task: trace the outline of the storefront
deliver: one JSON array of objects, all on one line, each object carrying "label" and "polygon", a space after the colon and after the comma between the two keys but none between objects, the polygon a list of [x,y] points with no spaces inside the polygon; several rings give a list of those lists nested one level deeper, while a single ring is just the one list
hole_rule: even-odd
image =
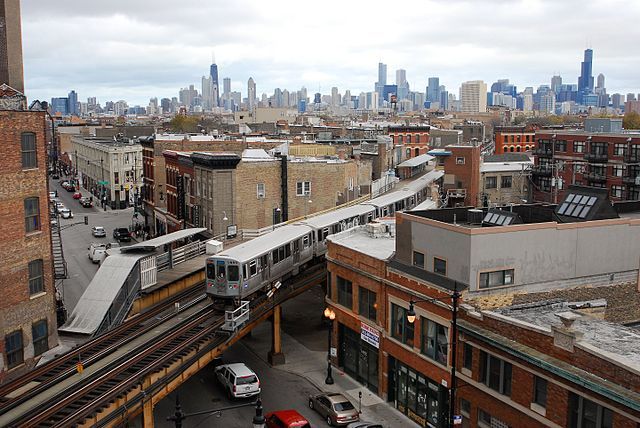
[{"label": "storefront", "polygon": [[390,356],[389,361],[389,400],[393,402],[396,408],[421,426],[438,428],[447,426],[448,418],[448,389],[430,379],[398,360]]},{"label": "storefront", "polygon": [[[346,373],[361,383],[373,392],[378,394],[378,369],[379,341],[375,340],[375,332],[371,335],[372,328],[365,325],[364,333],[359,333],[341,324],[338,329],[340,349],[338,363],[343,368]],[[365,342],[363,336],[367,338]]]}]

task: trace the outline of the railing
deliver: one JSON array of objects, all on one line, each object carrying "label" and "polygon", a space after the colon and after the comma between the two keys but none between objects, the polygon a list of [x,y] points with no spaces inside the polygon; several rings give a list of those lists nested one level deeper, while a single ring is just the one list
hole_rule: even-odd
[{"label": "railing", "polygon": [[158,272],[169,269],[171,265],[176,265],[206,253],[206,242],[200,241],[191,243],[164,253],[160,254],[156,257],[156,266]]},{"label": "railing", "polygon": [[395,188],[396,184],[400,181],[398,177],[386,175],[379,179],[372,182],[371,187],[371,197],[374,198],[391,190]]},{"label": "railing", "polygon": [[640,174],[629,174],[631,175],[623,176],[622,179],[623,183],[636,186],[640,185]]},{"label": "railing", "polygon": [[591,162],[607,162],[608,160],[608,154],[606,153],[585,153],[584,155],[584,159]]},{"label": "railing", "polygon": [[551,148],[537,147],[539,148],[534,149],[533,152],[534,155],[543,156],[549,156],[549,157],[553,155],[553,152]]},{"label": "railing", "polygon": [[548,165],[534,165],[531,170],[533,175],[546,176],[551,176],[552,172],[552,166]]},{"label": "railing", "polygon": [[249,319],[249,301],[241,301],[241,305],[236,309],[232,311],[225,311],[225,320],[224,324],[220,329],[231,332],[234,332],[241,326]]},{"label": "railing", "polygon": [[447,196],[451,198],[466,198],[466,189],[448,189],[447,192]]},{"label": "railing", "polygon": [[607,179],[605,174],[594,172],[588,172],[590,173],[585,173],[584,176],[588,181],[597,182],[606,182]]}]

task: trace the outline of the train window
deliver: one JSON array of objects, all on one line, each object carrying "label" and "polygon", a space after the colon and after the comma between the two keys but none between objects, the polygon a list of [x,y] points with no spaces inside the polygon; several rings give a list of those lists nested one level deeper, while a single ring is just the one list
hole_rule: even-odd
[{"label": "train window", "polygon": [[226,276],[226,267],[224,263],[219,261],[217,267],[217,276],[223,278]]},{"label": "train window", "polygon": [[260,259],[261,263],[260,264],[260,270],[263,270],[267,268],[268,264],[268,255],[264,254]]},{"label": "train window", "polygon": [[310,235],[305,235],[303,238],[303,249],[305,249],[309,247],[310,245]]},{"label": "train window", "polygon": [[287,243],[284,247],[285,251],[285,257],[287,258],[291,256],[291,246],[288,244]]},{"label": "train window", "polygon": [[329,229],[330,228],[326,227],[322,229],[322,233],[320,241],[324,241],[329,234]]},{"label": "train window", "polygon": [[228,280],[231,281],[239,281],[240,272],[239,267],[238,265],[229,265],[228,270]]},{"label": "train window", "polygon": [[214,279],[215,277],[215,266],[213,263],[209,263],[208,265],[207,263],[207,277],[211,279]]},{"label": "train window", "polygon": [[274,249],[272,253],[272,260],[274,265],[276,264],[280,261],[279,257],[279,253],[278,249]]},{"label": "train window", "polygon": [[247,264],[243,264],[243,278],[245,279],[249,278],[248,273],[248,266]]},{"label": "train window", "polygon": [[281,261],[285,259],[286,258],[285,251],[285,247],[283,246],[278,249],[279,255],[279,261]]},{"label": "train window", "polygon": [[252,277],[256,275],[257,273],[257,260],[251,260],[249,264],[250,276]]}]

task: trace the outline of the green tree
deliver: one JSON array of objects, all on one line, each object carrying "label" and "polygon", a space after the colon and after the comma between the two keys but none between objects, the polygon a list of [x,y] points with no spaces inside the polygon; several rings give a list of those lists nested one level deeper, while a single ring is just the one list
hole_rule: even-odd
[{"label": "green tree", "polygon": [[640,114],[634,111],[630,111],[625,114],[623,120],[623,128],[626,129],[640,129]]},{"label": "green tree", "polygon": [[187,116],[178,114],[171,120],[169,124],[172,131],[177,132],[184,132],[189,133],[198,132],[198,118],[193,116]]}]

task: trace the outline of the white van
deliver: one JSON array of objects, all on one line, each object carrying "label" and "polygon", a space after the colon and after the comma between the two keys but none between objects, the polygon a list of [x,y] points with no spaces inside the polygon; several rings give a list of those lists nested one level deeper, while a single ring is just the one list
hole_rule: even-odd
[{"label": "white van", "polygon": [[105,259],[107,255],[106,253],[107,249],[119,247],[119,243],[92,243],[88,249],[89,250],[88,255],[89,259],[94,263],[101,263],[101,261]]}]

